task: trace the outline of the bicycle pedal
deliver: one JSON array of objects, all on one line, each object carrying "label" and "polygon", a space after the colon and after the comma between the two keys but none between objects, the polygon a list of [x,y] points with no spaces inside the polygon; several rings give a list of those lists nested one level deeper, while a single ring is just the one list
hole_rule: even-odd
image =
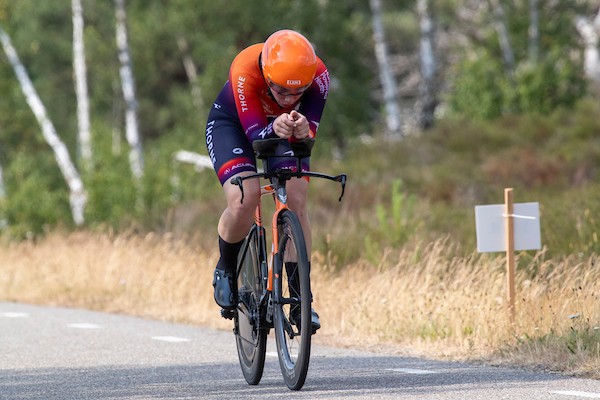
[{"label": "bicycle pedal", "polygon": [[231,320],[234,316],[234,310],[221,309],[220,311],[221,317]]}]

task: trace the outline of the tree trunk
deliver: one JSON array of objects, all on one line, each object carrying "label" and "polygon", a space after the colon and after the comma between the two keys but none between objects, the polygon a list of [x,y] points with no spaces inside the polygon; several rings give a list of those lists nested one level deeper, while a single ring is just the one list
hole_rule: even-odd
[{"label": "tree trunk", "polygon": [[420,125],[421,129],[427,129],[434,125],[434,114],[437,102],[435,87],[435,81],[437,66],[435,51],[435,31],[433,19],[431,15],[429,0],[418,0],[417,5],[417,9],[419,17],[421,37],[420,42],[420,62],[422,79],[420,85],[420,97],[419,101],[420,107]]},{"label": "tree trunk", "polygon": [[530,22],[528,34],[529,38],[529,43],[528,47],[529,59],[532,64],[536,64],[538,62],[539,54],[539,13],[538,0],[529,0],[529,8]]},{"label": "tree trunk", "polygon": [[184,68],[187,76],[190,83],[191,87],[192,100],[194,105],[198,111],[202,111],[204,107],[201,88],[198,82],[197,73],[197,69],[195,64],[190,54],[189,47],[187,40],[183,37],[179,37],[177,41],[178,47],[182,55]]},{"label": "tree trunk", "polygon": [[584,70],[587,78],[591,80],[596,85],[600,85],[600,54],[599,50],[600,38],[600,7],[593,21],[585,17],[581,16],[576,19],[576,27],[584,41],[585,46],[584,57]]},{"label": "tree trunk", "polygon": [[386,126],[388,131],[392,136],[399,137],[403,135],[400,118],[400,108],[398,104],[397,86],[389,64],[387,49],[387,45],[385,40],[380,0],[369,0],[372,15],[373,33],[375,48],[375,54],[379,69],[379,75],[383,91],[383,96],[386,112]]},{"label": "tree trunk", "polygon": [[126,24],[125,0],[115,0],[116,12],[116,38],[120,64],[120,76],[123,95],[126,106],[125,118],[126,128],[126,136],[130,149],[130,165],[134,179],[139,182],[143,176],[143,161],[142,146],[138,128],[137,107],[137,102],[135,94],[135,85],[129,52]]},{"label": "tree trunk", "polygon": [[81,0],[72,0],[73,28],[73,59],[77,105],[78,137],[79,152],[84,170],[90,173],[92,164],[92,149],[90,129],[89,103],[84,41],[84,21]]},{"label": "tree trunk", "polygon": [[515,59],[509,37],[504,9],[502,3],[498,0],[488,0],[493,12],[494,18],[494,24],[499,37],[499,41],[503,57],[504,64],[509,77],[513,76],[515,68]]},{"label": "tree trunk", "polygon": [[4,50],[10,63],[14,70],[19,81],[27,102],[37,119],[41,127],[44,138],[54,151],[57,162],[70,190],[70,201],[73,219],[76,225],[80,225],[84,223],[84,211],[87,199],[83,184],[79,174],[71,161],[67,148],[58,136],[51,120],[47,117],[46,110],[37,93],[8,36],[0,26],[0,38],[2,42]]}]

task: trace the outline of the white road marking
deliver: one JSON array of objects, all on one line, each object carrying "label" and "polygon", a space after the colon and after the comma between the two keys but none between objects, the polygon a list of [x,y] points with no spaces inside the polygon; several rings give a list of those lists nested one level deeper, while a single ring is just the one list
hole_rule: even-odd
[{"label": "white road marking", "polygon": [[28,313],[16,312],[2,312],[4,313],[0,313],[0,316],[8,318],[24,318],[29,317],[29,314]]},{"label": "white road marking", "polygon": [[97,329],[101,327],[100,325],[91,323],[72,323],[67,325],[69,328],[80,329]]},{"label": "white road marking", "polygon": [[386,369],[389,371],[402,373],[409,374],[434,374],[438,373],[437,371],[427,370],[422,369],[402,368],[393,368],[391,369]]},{"label": "white road marking", "polygon": [[150,339],[161,341],[173,343],[188,342],[190,341],[190,339],[172,336],[154,336]]},{"label": "white road marking", "polygon": [[579,391],[554,391],[550,393],[552,393],[559,394],[567,396],[581,397],[586,398],[595,398],[600,399],[600,393],[585,392]]}]

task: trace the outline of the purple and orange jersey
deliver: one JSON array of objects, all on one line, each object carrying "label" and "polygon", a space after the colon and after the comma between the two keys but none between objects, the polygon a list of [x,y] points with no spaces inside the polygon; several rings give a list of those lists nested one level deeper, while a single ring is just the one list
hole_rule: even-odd
[{"label": "purple and orange jersey", "polygon": [[[278,115],[292,111],[296,107],[281,108],[270,95],[259,64],[259,56],[262,50],[263,44],[255,44],[242,51],[232,62],[229,74],[228,88],[220,93],[217,102],[223,96],[232,96],[239,119],[246,135],[250,141],[272,137],[276,137],[272,128],[272,122]],[[309,122],[312,137],[316,134],[320,119],[322,115],[329,89],[329,74],[323,62],[318,58],[317,71],[312,84],[303,95],[296,106],[298,111],[306,117]]]},{"label": "purple and orange jersey", "polygon": [[[327,69],[323,62],[318,58],[316,74],[311,85],[302,95],[297,103],[289,107],[281,107],[271,95],[261,70],[259,60],[263,45],[259,43],[248,47],[239,53],[231,64],[228,80],[214,102],[207,124],[206,134],[209,153],[221,183],[240,171],[256,170],[254,155],[250,144],[253,140],[278,137],[273,130],[273,122],[279,115],[290,112],[295,109],[306,117],[309,122],[311,138],[316,135],[328,94],[330,81]],[[242,144],[239,136],[233,133],[241,128],[247,142]]]}]

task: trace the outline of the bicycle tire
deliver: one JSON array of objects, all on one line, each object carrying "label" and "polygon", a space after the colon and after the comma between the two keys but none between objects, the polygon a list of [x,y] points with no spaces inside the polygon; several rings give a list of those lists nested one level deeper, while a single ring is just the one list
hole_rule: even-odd
[{"label": "bicycle tire", "polygon": [[[274,284],[274,313],[273,318],[280,368],[286,384],[291,390],[299,390],[304,385],[309,365],[312,329],[311,324],[311,294],[309,276],[309,265],[305,239],[297,216],[289,210],[284,210],[278,220],[279,238]],[[286,259],[295,254],[297,264],[297,275],[300,298],[296,298],[293,294],[293,289],[289,285],[287,269],[283,267]],[[300,308],[300,326],[298,326],[297,319],[290,319],[291,309],[294,305]]]},{"label": "bicycle tire", "polygon": [[261,380],[264,368],[268,331],[265,320],[265,314],[260,305],[260,301],[264,291],[264,285],[261,270],[261,264],[264,259],[264,251],[261,251],[259,235],[259,227],[253,226],[242,247],[238,262],[237,284],[238,290],[238,306],[234,313],[236,344],[241,369],[248,384],[257,385]]}]

